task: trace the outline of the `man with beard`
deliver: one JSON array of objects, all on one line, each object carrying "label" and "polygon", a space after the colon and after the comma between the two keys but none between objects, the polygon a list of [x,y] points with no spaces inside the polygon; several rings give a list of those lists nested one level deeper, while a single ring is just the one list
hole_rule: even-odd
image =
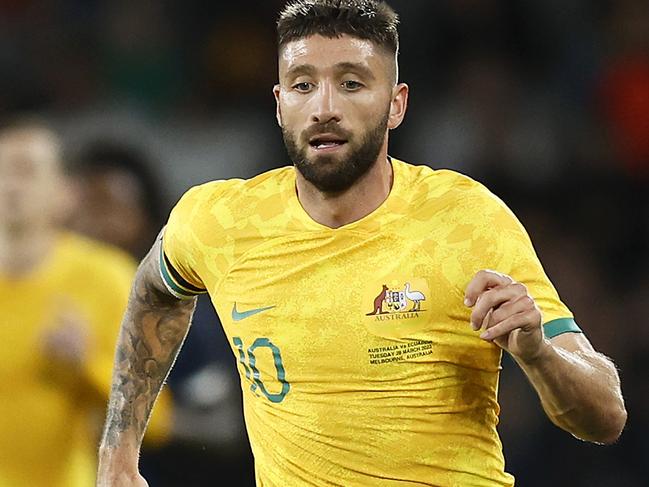
[{"label": "man with beard", "polygon": [[188,329],[195,294],[209,292],[239,364],[246,420],[260,486],[367,486],[372,485],[511,486],[496,428],[498,418],[497,385],[502,349],[510,353],[528,376],[551,420],[577,437],[597,443],[615,442],[627,420],[618,377],[611,361],[594,351],[545,275],[524,229],[504,204],[481,185],[457,173],[413,166],[387,155],[388,133],[404,120],[409,87],[397,81],[397,17],[384,2],[368,0],[296,0],[287,5],[279,19],[279,84],[274,88],[278,119],[293,166],[268,172],[252,179],[212,182],[189,190],[175,207],[160,238],[139,268],[118,346],[113,390],[100,455],[100,485],[146,485],[137,468],[139,445],[152,405]]}]

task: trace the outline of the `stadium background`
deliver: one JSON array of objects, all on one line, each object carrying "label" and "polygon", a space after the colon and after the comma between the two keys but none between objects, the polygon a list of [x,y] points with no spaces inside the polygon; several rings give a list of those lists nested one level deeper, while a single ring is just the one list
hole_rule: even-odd
[{"label": "stadium background", "polygon": [[[620,368],[629,414],[628,426],[619,443],[606,448],[580,443],[548,423],[527,381],[509,359],[505,359],[501,385],[501,430],[508,467],[522,486],[642,486],[649,480],[649,392],[647,388],[649,265],[649,8],[644,0],[507,0],[392,0],[401,18],[401,79],[411,86],[410,109],[403,126],[392,133],[391,154],[413,163],[456,169],[484,182],[513,208],[530,232],[546,270],[597,349],[613,358]],[[70,154],[92,138],[108,138],[133,144],[147,152],[163,186],[162,210],[164,214],[187,187],[210,179],[247,176],[288,163],[275,119],[271,88],[276,79],[274,20],[284,1],[268,0],[234,2],[115,0],[0,0],[0,117],[27,111],[42,114],[63,136]],[[204,440],[153,454],[146,467],[153,478],[165,475],[164,469],[192,474],[188,485],[214,485],[219,447]],[[192,362],[190,346],[178,362]]]}]

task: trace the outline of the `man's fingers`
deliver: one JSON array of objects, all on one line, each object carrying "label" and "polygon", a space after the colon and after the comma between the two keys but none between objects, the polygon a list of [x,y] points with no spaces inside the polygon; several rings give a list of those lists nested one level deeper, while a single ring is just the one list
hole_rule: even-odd
[{"label": "man's fingers", "polygon": [[540,320],[540,312],[535,308],[535,309],[523,311],[515,314],[494,325],[483,332],[480,336],[482,339],[491,341],[506,335],[517,329],[525,329],[529,325],[533,324]]},{"label": "man's fingers", "polygon": [[509,276],[492,270],[480,270],[474,277],[467,286],[465,294],[464,304],[470,307],[474,305],[481,294],[488,289],[499,286],[506,286],[512,283],[513,281]]},{"label": "man's fingers", "polygon": [[472,311],[470,319],[471,325],[474,330],[479,330],[482,326],[486,327],[485,319],[490,310],[496,311],[499,306],[509,301],[514,301],[523,296],[527,295],[527,290],[523,284],[515,283],[504,287],[496,287],[483,292],[478,298]]},{"label": "man's fingers", "polygon": [[490,322],[493,326],[518,313],[524,312],[535,308],[535,304],[533,299],[529,295],[525,294],[502,305],[495,310],[491,316]]}]

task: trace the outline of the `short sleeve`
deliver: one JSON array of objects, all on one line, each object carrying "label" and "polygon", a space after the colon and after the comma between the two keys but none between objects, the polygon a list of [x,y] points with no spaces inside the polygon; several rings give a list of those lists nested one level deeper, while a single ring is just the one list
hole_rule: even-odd
[{"label": "short sleeve", "polygon": [[557,291],[547,275],[538,257],[528,233],[515,215],[500,199],[490,193],[484,206],[485,216],[483,228],[490,234],[489,238],[494,243],[493,264],[493,270],[507,274],[515,280],[525,285],[542,313],[545,335],[550,338],[566,332],[581,332],[574,320],[573,314],[570,310],[561,300]]},{"label": "short sleeve", "polygon": [[172,211],[163,232],[161,250],[159,255],[161,276],[168,290],[179,299],[188,299],[206,292],[205,286],[199,274],[199,266],[201,245],[197,240],[193,230],[193,225],[200,210],[202,201],[200,186],[191,189],[184,194]]}]

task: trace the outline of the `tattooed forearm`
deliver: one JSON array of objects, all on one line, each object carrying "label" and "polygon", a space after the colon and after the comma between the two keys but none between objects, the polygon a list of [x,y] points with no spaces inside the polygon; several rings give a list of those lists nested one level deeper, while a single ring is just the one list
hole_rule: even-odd
[{"label": "tattooed forearm", "polygon": [[112,448],[123,442],[139,447],[141,443],[153,405],[183,342],[187,332],[194,307],[194,301],[181,301],[169,295],[166,291],[159,275],[157,256],[160,243],[158,241],[138,270],[122,325],[116,351],[113,375],[113,384],[109,401],[106,423],[102,440],[102,448]]}]

